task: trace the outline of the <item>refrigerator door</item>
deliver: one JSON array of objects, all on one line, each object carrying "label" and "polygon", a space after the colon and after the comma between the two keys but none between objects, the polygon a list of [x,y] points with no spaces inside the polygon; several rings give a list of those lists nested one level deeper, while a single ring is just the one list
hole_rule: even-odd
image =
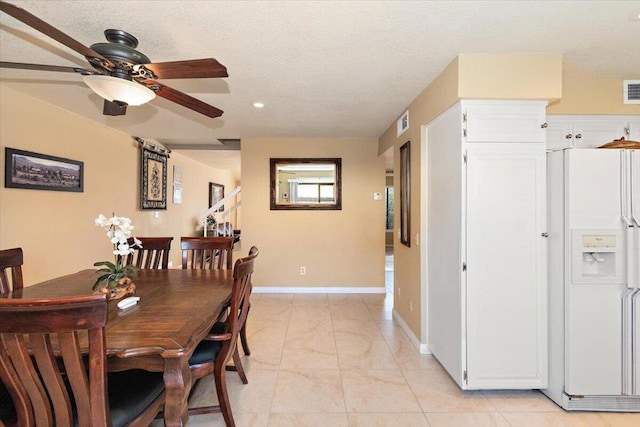
[{"label": "refrigerator door", "polygon": [[565,192],[566,256],[567,262],[565,274],[565,392],[571,395],[620,395],[622,391],[623,326],[622,297],[627,290],[625,269],[627,262],[626,228],[621,219],[622,193],[621,178],[623,170],[619,150],[575,149],[565,151]]}]

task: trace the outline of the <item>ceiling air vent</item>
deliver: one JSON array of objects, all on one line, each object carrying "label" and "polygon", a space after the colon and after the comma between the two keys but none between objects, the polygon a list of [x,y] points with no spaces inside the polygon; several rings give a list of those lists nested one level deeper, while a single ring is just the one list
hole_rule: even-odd
[{"label": "ceiling air vent", "polygon": [[625,80],[623,83],[623,99],[625,104],[640,104],[640,80]]}]

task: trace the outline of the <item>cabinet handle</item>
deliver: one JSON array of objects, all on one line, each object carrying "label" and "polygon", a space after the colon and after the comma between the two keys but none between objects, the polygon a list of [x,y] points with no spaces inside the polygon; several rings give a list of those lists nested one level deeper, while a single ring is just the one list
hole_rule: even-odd
[{"label": "cabinet handle", "polygon": [[569,134],[565,135],[566,140],[567,139],[571,139],[572,138],[572,134]]},{"label": "cabinet handle", "polygon": [[544,122],[546,123],[541,124],[541,125],[540,127],[544,129],[548,127],[548,123]]},{"label": "cabinet handle", "polygon": [[576,139],[581,139],[582,137],[582,135],[580,134],[578,134],[576,135],[575,136]]}]

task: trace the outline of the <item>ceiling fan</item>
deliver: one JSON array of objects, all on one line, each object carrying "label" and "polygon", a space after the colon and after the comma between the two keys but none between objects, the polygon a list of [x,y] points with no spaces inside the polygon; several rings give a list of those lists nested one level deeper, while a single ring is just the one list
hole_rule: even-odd
[{"label": "ceiling fan", "polygon": [[139,41],[130,34],[121,30],[108,29],[104,33],[109,43],[97,43],[87,47],[51,25],[23,9],[7,2],[0,1],[0,10],[84,56],[93,70],[74,67],[8,62],[0,62],[0,68],[8,68],[60,72],[72,72],[84,75],[84,81],[92,90],[105,99],[103,111],[104,115],[117,116],[126,114],[127,105],[140,105],[153,99],[156,95],[212,118],[218,117],[224,114],[222,110],[156,81],[162,79],[219,78],[228,76],[226,67],[213,58],[157,63],[151,63],[150,59],[136,49]]}]

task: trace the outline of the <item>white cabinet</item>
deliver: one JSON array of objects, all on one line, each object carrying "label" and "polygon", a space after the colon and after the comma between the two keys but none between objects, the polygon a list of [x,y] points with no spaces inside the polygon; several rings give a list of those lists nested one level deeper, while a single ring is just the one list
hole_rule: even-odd
[{"label": "white cabinet", "polygon": [[[512,102],[508,115],[501,114],[493,107],[509,105],[506,101],[472,101],[472,108],[468,108],[468,101],[461,101],[427,125],[428,175],[428,344],[431,351],[462,389],[526,389],[547,387],[546,237],[546,184],[545,141],[539,135],[545,112],[546,102]],[[532,124],[519,133],[508,131],[514,140],[510,141],[500,130],[517,128],[523,117],[531,117]],[[485,121],[470,129],[465,126],[478,120]],[[480,139],[473,132],[483,128]],[[532,140],[522,140],[526,133]],[[473,116],[481,112],[481,120]]]},{"label": "white cabinet", "polygon": [[539,101],[534,104],[527,101],[522,102],[514,101],[470,101],[464,101],[463,121],[465,125],[467,142],[503,142],[544,143],[546,139],[546,115],[545,108],[541,109]]},{"label": "white cabinet", "polygon": [[640,137],[640,116],[606,116],[596,115],[592,116],[582,115],[556,115],[547,117],[548,126],[547,133],[547,148],[552,151],[567,148],[596,148],[604,144],[623,137],[626,139],[637,140],[632,137],[632,131],[636,137]]}]

